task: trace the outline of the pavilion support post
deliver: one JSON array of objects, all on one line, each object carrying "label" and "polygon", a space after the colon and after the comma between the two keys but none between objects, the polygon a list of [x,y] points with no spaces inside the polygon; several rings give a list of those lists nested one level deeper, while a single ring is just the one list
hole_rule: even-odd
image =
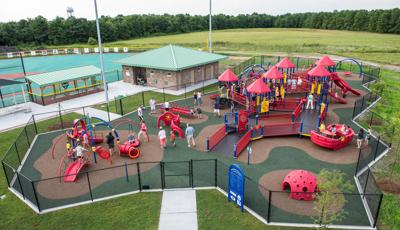
[{"label": "pavilion support post", "polygon": [[84,81],[85,88],[84,86],[85,90],[85,93],[88,94],[88,78],[85,78]]},{"label": "pavilion support post", "polygon": [[3,96],[1,91],[1,87],[0,89],[0,96],[3,108],[4,106],[5,108],[5,102],[4,104]]}]

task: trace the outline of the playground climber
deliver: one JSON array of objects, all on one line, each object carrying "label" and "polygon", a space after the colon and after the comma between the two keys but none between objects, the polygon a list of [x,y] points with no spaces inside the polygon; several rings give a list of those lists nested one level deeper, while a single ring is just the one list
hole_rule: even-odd
[{"label": "playground climber", "polygon": [[314,104],[313,106],[314,102],[313,104],[314,97],[313,94],[309,94],[307,101],[306,109],[311,109],[309,108],[314,109]]},{"label": "playground climber", "polygon": [[141,123],[140,130],[138,134],[138,139],[140,140],[142,135],[143,137],[144,135],[145,140],[146,138],[148,143],[149,141],[149,137],[147,131],[147,127],[145,123],[145,121],[142,121]]},{"label": "playground climber", "polygon": [[152,97],[149,102],[150,106],[150,113],[153,114],[155,113],[156,107],[156,102],[154,98]]},{"label": "playground climber", "polygon": [[107,136],[106,137],[106,144],[108,145],[109,151],[111,156],[113,156],[114,152],[115,144],[114,142],[115,138],[112,133],[113,132],[109,132]]},{"label": "playground climber", "polygon": [[188,122],[187,127],[185,131],[185,133],[187,140],[189,149],[191,146],[191,142],[194,148],[196,146],[194,138],[195,129],[194,129]]},{"label": "playground climber", "polygon": [[161,148],[162,149],[166,147],[166,132],[163,128],[163,127],[160,126],[160,129],[158,134],[160,146]]}]

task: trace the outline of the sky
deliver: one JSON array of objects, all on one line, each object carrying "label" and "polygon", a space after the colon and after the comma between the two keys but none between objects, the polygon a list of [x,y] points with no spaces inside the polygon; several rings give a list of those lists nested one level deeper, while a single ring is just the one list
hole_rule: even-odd
[{"label": "sky", "polygon": [[[254,12],[275,15],[288,13],[311,12],[342,10],[365,9],[369,10],[374,9],[381,9],[400,8],[400,0],[297,0],[213,0],[213,13],[221,13],[233,15],[242,14],[249,14]],[[75,16],[91,19],[95,18],[93,0],[1,0],[8,2],[0,7],[0,22],[16,21],[25,18],[33,18],[40,15],[53,20],[56,16],[67,17],[66,8],[69,6],[73,8]],[[115,16],[119,14],[127,15],[132,14],[162,14],[166,13],[173,14],[183,13],[204,15],[208,14],[209,8],[209,0],[97,0],[99,15]]]}]

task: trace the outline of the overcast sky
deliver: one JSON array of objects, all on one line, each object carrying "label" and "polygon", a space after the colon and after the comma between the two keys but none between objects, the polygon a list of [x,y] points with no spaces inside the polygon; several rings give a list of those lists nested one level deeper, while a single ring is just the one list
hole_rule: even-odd
[{"label": "overcast sky", "polygon": [[[213,13],[220,13],[236,15],[256,12],[274,15],[288,13],[328,11],[350,9],[387,9],[400,7],[400,0],[213,0]],[[29,17],[32,18],[41,15],[51,20],[57,16],[66,17],[66,8],[69,6],[73,7],[75,16],[94,19],[94,11],[93,0],[2,0],[3,2],[0,12],[0,21],[5,22]],[[146,14],[150,13],[157,14],[162,14],[166,13],[173,14],[181,13],[198,14],[204,15],[208,13],[208,6],[209,0],[98,0],[98,4],[99,14],[113,16],[120,14],[126,15],[133,14]]]}]

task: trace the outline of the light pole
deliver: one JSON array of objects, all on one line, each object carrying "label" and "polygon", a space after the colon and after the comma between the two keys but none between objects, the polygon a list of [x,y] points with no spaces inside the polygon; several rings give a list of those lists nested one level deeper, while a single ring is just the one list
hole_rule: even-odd
[{"label": "light pole", "polygon": [[105,93],[105,97],[107,106],[107,111],[108,119],[110,122],[110,118],[108,110],[109,106],[108,89],[108,88],[105,75],[104,68],[103,52],[102,48],[101,35],[99,23],[98,13],[97,6],[97,2],[98,1],[94,0],[95,11],[96,21],[97,33],[99,50],[99,54],[101,69],[101,75],[103,83]]},{"label": "light pole", "polygon": [[209,52],[212,53],[212,0],[209,0],[209,46],[208,44],[209,48]]}]

